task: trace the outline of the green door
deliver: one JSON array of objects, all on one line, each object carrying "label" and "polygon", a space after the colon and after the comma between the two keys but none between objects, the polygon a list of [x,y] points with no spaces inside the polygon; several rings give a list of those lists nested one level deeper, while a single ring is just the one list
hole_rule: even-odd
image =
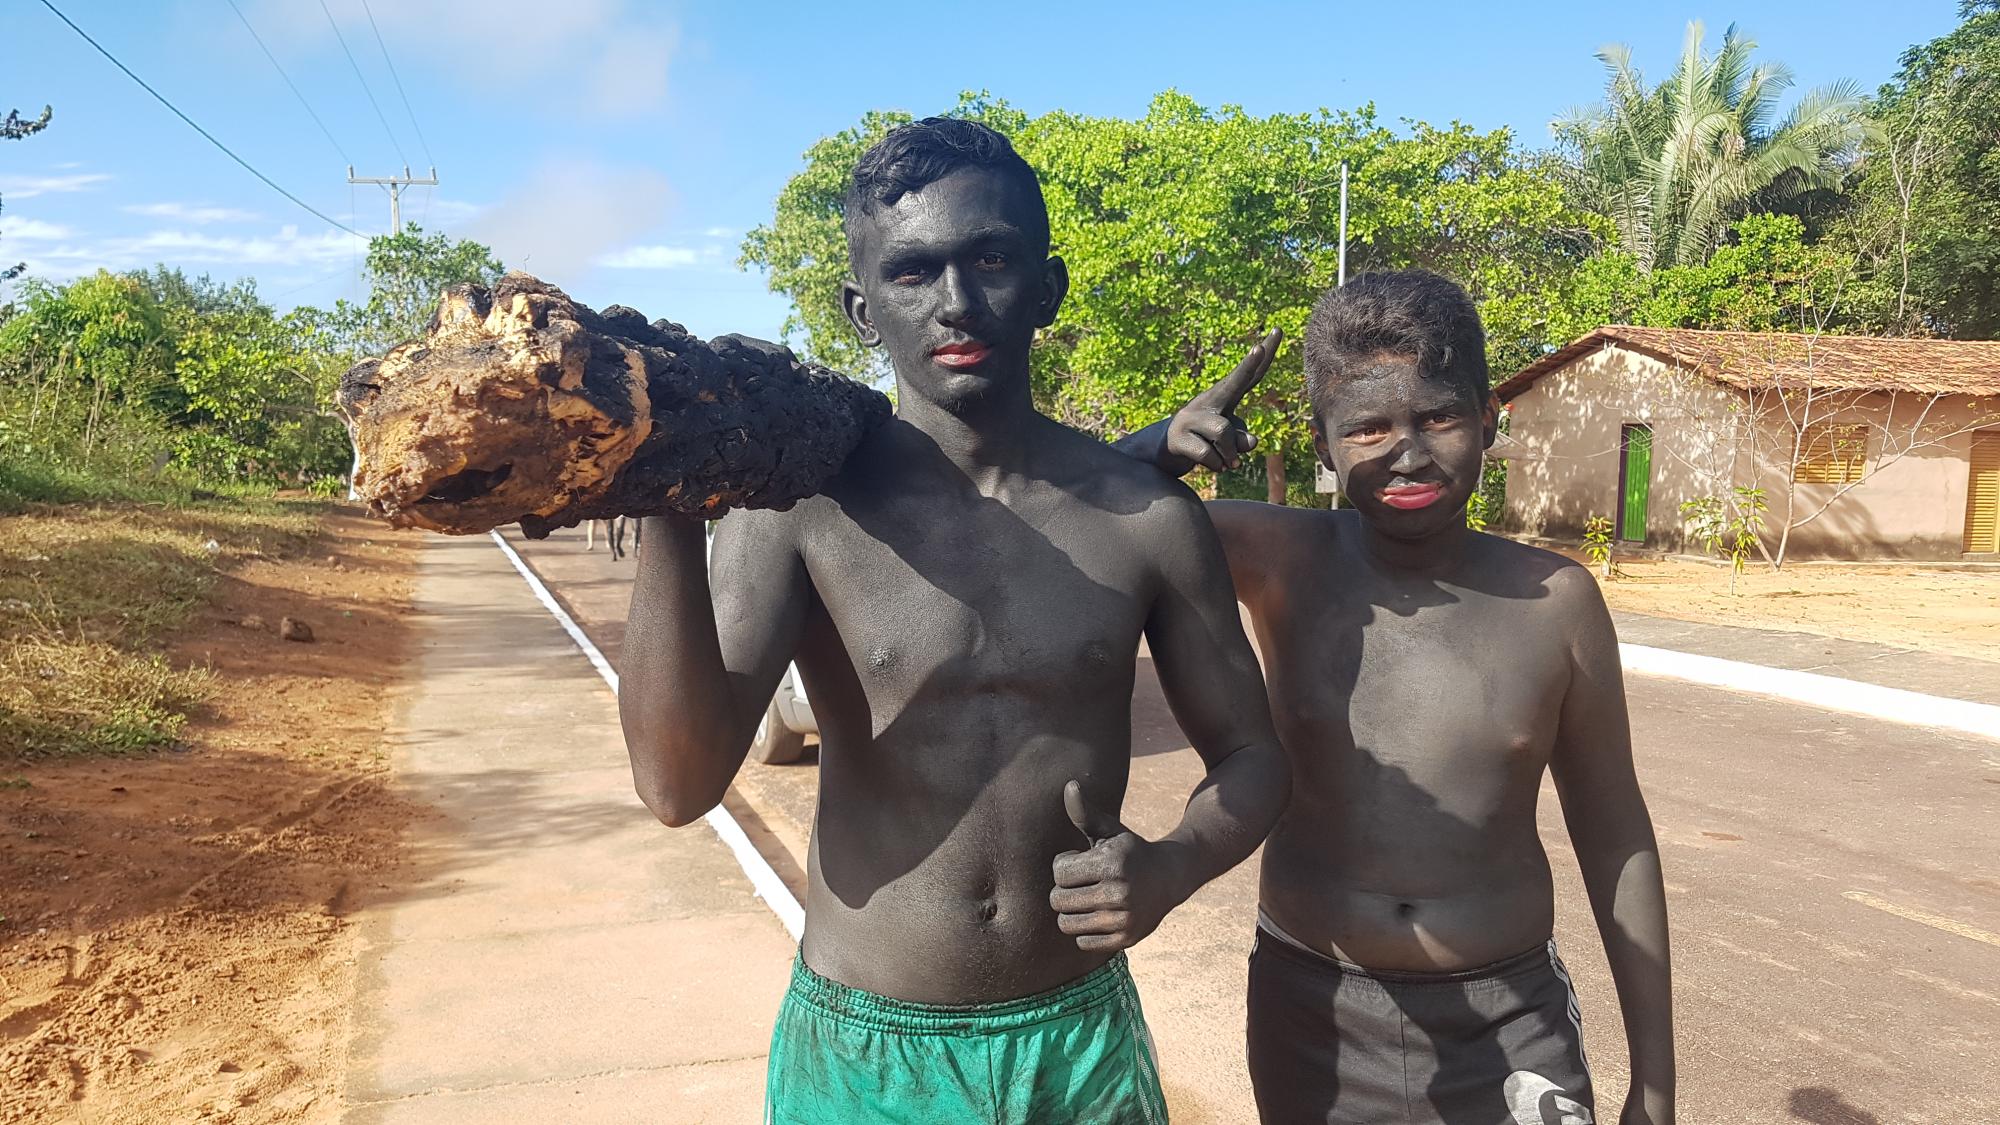
[{"label": "green door", "polygon": [[1629,423],[1623,427],[1621,437],[1622,456],[1618,537],[1623,542],[1643,543],[1646,537],[1650,488],[1652,432],[1649,426]]}]

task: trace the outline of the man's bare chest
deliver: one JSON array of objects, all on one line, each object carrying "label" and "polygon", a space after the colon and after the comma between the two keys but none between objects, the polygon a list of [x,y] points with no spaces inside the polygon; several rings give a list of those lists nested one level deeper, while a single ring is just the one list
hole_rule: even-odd
[{"label": "man's bare chest", "polygon": [[1120,541],[1117,530],[1065,512],[1043,522],[988,508],[975,511],[869,512],[853,520],[823,521],[805,543],[804,557],[815,594],[864,686],[900,687],[899,695],[922,687],[1051,693],[1100,686],[1129,672],[1152,595],[1149,567]]},{"label": "man's bare chest", "polygon": [[1307,741],[1334,755],[1365,749],[1375,758],[1435,760],[1533,752],[1550,741],[1569,680],[1568,654],[1557,624],[1526,603],[1437,589],[1410,597],[1357,594],[1331,600],[1282,624],[1266,658],[1275,712],[1289,739]]}]

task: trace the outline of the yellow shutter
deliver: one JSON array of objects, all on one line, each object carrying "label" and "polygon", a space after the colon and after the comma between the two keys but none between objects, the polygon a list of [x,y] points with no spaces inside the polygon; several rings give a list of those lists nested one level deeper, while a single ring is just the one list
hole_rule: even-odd
[{"label": "yellow shutter", "polygon": [[1972,434],[1964,549],[1968,552],[2000,552],[2000,431],[1985,431]]},{"label": "yellow shutter", "polygon": [[1815,422],[1808,427],[1803,437],[1800,460],[1794,468],[1794,481],[1798,483],[1818,483],[1845,484],[1860,481],[1865,472],[1869,427],[1865,424]]}]

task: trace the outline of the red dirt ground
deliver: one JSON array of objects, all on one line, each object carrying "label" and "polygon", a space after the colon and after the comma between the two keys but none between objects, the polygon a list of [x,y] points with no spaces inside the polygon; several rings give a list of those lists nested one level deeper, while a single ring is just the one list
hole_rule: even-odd
[{"label": "red dirt ground", "polygon": [[[406,618],[415,539],[342,511],[327,518],[323,535],[298,557],[256,560],[222,577],[216,595],[168,648],[173,659],[214,668],[218,688],[175,752],[0,767],[0,1090],[0,1122],[330,1122],[337,1118],[357,936],[343,917],[360,890],[395,878],[402,829],[418,812],[389,793],[384,735],[410,642]],[[314,643],[282,641],[276,626],[287,615],[312,625]]]}]

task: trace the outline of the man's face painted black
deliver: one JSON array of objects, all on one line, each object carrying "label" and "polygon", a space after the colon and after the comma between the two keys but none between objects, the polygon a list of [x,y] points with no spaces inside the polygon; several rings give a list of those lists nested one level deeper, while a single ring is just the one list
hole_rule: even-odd
[{"label": "man's face painted black", "polygon": [[1384,534],[1397,539],[1420,539],[1462,521],[1464,506],[1480,485],[1484,451],[1494,440],[1495,422],[1491,401],[1452,381],[1425,376],[1414,359],[1383,355],[1363,362],[1359,370],[1331,383],[1316,406],[1315,443],[1323,461],[1339,473],[1344,493],[1363,517]]},{"label": "man's face painted black", "polygon": [[855,226],[851,251],[857,279],[844,290],[845,308],[865,344],[885,347],[904,389],[953,410],[994,394],[1025,390],[1029,352],[1036,330],[1053,322],[1068,283],[1062,260],[1046,255],[1045,223],[1034,199],[1010,178],[983,168],[962,168],[873,212]]}]

